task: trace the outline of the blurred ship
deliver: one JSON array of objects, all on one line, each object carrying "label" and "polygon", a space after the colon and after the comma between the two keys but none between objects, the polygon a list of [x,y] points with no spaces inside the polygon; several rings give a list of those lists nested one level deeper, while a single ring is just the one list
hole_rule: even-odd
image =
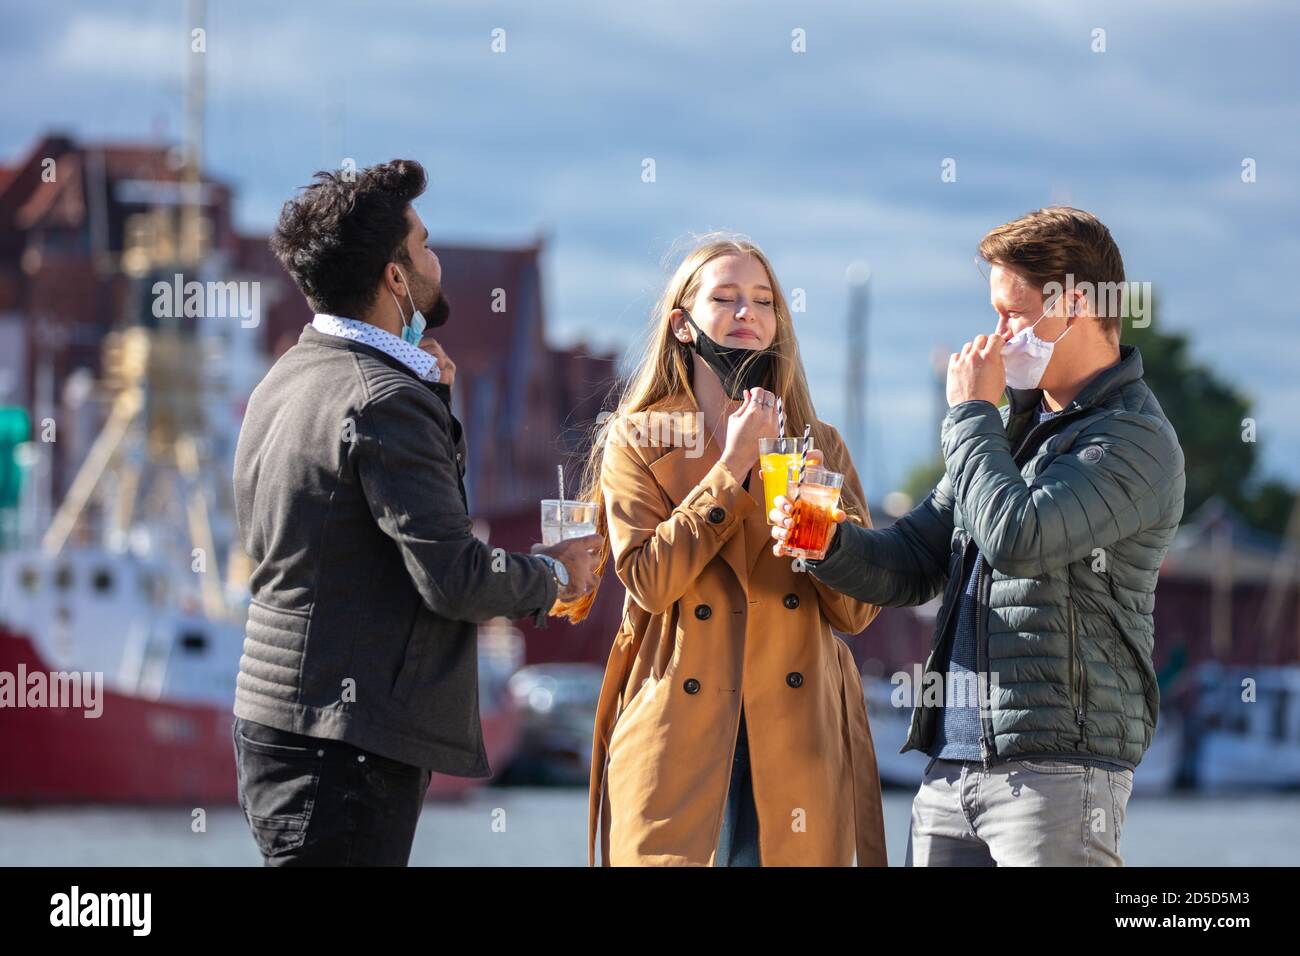
[{"label": "blurred ship", "polygon": [[[84,674],[86,694],[101,680],[102,696],[90,713],[85,702],[15,700],[2,711],[4,730],[0,735],[0,801],[234,801],[236,793],[231,727],[235,684],[242,649],[249,563],[238,546],[228,479],[244,401],[266,364],[239,315],[184,315],[145,307],[161,273],[153,268],[138,278],[126,323],[105,337],[99,396],[107,410],[105,420],[38,544],[14,527],[7,536],[13,545],[0,553],[0,673],[13,674],[18,697],[28,694],[28,680],[54,688]],[[480,628],[480,696],[486,744],[492,766],[506,762],[517,743],[519,720],[505,684],[522,662],[522,636],[507,621]],[[212,260],[166,266],[205,287],[224,271]],[[445,795],[481,784],[481,780],[434,775],[429,794]],[[30,460],[41,445],[33,441],[24,447]]]},{"label": "blurred ship", "polygon": [[[184,150],[153,144],[84,144],[53,133],[36,140],[24,156],[0,167],[0,801],[234,799],[234,765],[229,733],[246,602],[247,567],[234,532],[229,477],[245,400],[272,360],[295,341],[312,313],[269,250],[265,236],[240,234],[232,224],[233,193],[219,181],[198,177]],[[452,405],[470,437],[471,464],[465,482],[476,534],[509,551],[525,551],[539,538],[538,500],[553,493],[557,455],[572,466],[615,375],[615,355],[546,342],[541,239],[518,247],[437,246],[458,317],[438,337],[459,365]],[[480,706],[490,766],[501,772],[518,745],[521,717],[505,686],[526,655],[530,663],[604,657],[621,616],[622,587],[607,581],[588,622],[536,631],[529,620],[480,627]],[[3,699],[6,677],[74,671],[103,675],[104,715],[7,705]],[[192,282],[204,291],[202,308],[182,309],[174,292],[168,307],[155,309],[161,290]],[[434,776],[431,794],[451,793],[484,782]],[[239,283],[257,284],[256,308],[244,315],[237,307]],[[513,308],[491,313],[492,290],[506,290]],[[222,309],[207,309],[209,290],[218,302],[234,282]]]},{"label": "blurred ship", "polygon": [[[266,249],[265,239],[237,235],[231,223],[231,191],[202,175],[204,57],[188,56],[185,146],[79,146],[63,135],[45,136],[15,165],[0,166],[0,403],[16,392],[21,404],[0,405],[0,802],[236,802],[232,711],[248,601],[249,562],[238,544],[229,476],[245,402],[275,353],[288,346],[310,314]],[[520,717],[505,685],[523,661],[523,633],[501,619],[479,629],[480,710],[490,766],[504,767],[518,744]],[[452,795],[485,781],[434,774],[429,796]],[[487,523],[476,521],[476,532],[486,539]]]}]

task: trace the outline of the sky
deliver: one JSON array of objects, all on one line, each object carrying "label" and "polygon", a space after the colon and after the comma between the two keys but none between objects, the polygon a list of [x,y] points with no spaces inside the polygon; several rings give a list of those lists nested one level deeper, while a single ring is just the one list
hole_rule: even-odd
[{"label": "sky", "polygon": [[[318,168],[416,157],[430,169],[431,186],[416,206],[437,242],[524,244],[543,234],[549,339],[628,352],[644,339],[652,303],[693,236],[718,228],[743,233],[764,247],[785,290],[804,289],[807,310],[793,317],[820,418],[845,423],[847,266],[860,260],[869,266],[868,439],[853,455],[871,497],[897,487],[912,466],[937,455],[939,405],[932,362],[996,323],[973,254],[986,230],[1046,204],[1067,203],[1089,209],[1111,228],[1132,281],[1151,282],[1159,303],[1157,327],[1190,335],[1193,355],[1252,397],[1264,472],[1300,484],[1300,321],[1280,281],[1300,267],[1300,67],[1300,6],[1291,2],[1030,2],[786,3],[732,0],[622,4],[317,0],[282,4],[212,0],[207,8],[207,168],[237,190],[236,222],[245,231],[269,230],[283,201]],[[180,137],[189,25],[178,0],[28,6],[3,0],[0,29],[8,91],[0,104],[0,162],[20,156],[38,136],[55,128],[95,141]],[[1254,160],[1255,182],[1242,182],[1246,159]],[[643,182],[644,160],[654,159],[655,180]]]}]

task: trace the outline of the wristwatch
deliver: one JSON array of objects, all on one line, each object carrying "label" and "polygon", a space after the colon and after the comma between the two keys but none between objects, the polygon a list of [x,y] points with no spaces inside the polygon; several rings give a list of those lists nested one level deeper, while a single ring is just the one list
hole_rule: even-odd
[{"label": "wristwatch", "polygon": [[562,591],[568,588],[570,581],[569,575],[567,569],[563,563],[551,555],[538,553],[535,556],[543,560],[549,567],[557,583],[557,589]]}]

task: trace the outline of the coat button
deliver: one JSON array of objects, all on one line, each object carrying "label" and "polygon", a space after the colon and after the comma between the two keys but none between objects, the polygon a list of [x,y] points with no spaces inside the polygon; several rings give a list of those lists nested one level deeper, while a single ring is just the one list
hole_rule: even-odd
[{"label": "coat button", "polygon": [[803,683],[804,679],[802,674],[798,672],[790,672],[786,678],[787,684],[792,688],[799,688]]},{"label": "coat button", "polygon": [[684,682],[683,687],[686,693],[691,694],[696,694],[700,688],[700,683],[697,679],[689,678]]},{"label": "coat button", "polygon": [[793,593],[789,593],[783,599],[783,603],[785,607],[792,610],[798,608],[800,601],[798,595]]},{"label": "coat button", "polygon": [[694,613],[697,619],[702,620],[708,620],[711,616],[711,607],[706,604],[701,604],[696,606]]},{"label": "coat button", "polygon": [[726,514],[725,509],[720,506],[714,506],[708,513],[707,517],[710,522],[716,524],[720,524],[725,520]]}]

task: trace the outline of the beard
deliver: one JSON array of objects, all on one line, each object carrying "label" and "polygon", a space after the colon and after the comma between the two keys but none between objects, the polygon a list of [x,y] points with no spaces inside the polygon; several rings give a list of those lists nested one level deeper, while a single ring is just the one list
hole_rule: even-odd
[{"label": "beard", "polygon": [[[408,264],[409,274],[409,291],[412,299],[411,304],[420,311],[425,321],[425,329],[431,329],[444,325],[450,317],[450,305],[443,293],[442,284],[417,272]],[[407,302],[401,301],[401,310],[404,317]]]},{"label": "beard", "polygon": [[441,286],[434,290],[431,303],[421,310],[425,318],[427,327],[434,328],[444,325],[450,317],[450,305],[441,288]]}]

